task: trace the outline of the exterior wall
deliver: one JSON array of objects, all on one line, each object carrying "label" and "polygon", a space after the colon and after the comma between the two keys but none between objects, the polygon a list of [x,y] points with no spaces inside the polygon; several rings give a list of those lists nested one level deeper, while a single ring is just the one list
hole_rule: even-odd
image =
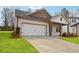
[{"label": "exterior wall", "polygon": [[[18,25],[21,29],[22,26],[22,22],[31,23],[44,25],[47,25],[47,35],[49,35],[49,24],[47,23],[36,21],[28,20],[22,19],[18,19]],[[17,23],[16,19],[15,22],[15,28],[17,24]]]},{"label": "exterior wall", "polygon": [[67,25],[63,25],[65,26],[62,26],[62,35],[65,31],[67,34]]},{"label": "exterior wall", "polygon": [[79,35],[79,23],[77,26],[77,35]]},{"label": "exterior wall", "polygon": [[56,32],[56,28],[61,26],[58,24],[52,24],[52,36],[56,36],[60,35],[60,32]]},{"label": "exterior wall", "polygon": [[[67,34],[67,25],[63,26],[62,27],[62,33],[66,32]],[[72,33],[74,32],[72,31],[76,29],[72,29],[75,28],[70,26],[69,27],[69,32]]]},{"label": "exterior wall", "polygon": [[[76,19],[76,18],[71,18],[71,19],[69,19],[70,21],[69,23],[70,23],[70,29],[69,30],[70,30],[70,33],[73,33],[76,34],[76,26],[72,26],[73,25],[77,23],[79,23],[79,19]],[[78,28],[79,28],[79,26],[77,25],[77,35],[79,35],[79,31],[78,30],[79,30]],[[73,21],[72,23],[72,20],[76,20],[76,22]],[[72,27],[71,26],[72,26]]]},{"label": "exterior wall", "polygon": [[77,23],[79,23],[79,19],[72,19],[74,20],[76,20],[76,22],[72,22],[72,20],[71,18],[71,25],[73,25]]},{"label": "exterior wall", "polygon": [[[56,32],[57,25],[59,27],[61,26],[58,24],[53,24],[52,29],[52,34],[55,35],[60,35],[60,32]],[[61,27],[61,36],[65,31],[67,34],[67,25],[65,25]]]},{"label": "exterior wall", "polygon": [[[66,20],[60,15],[58,16],[57,16],[51,19],[52,22],[59,23],[58,25],[61,24],[68,24]],[[67,32],[67,25],[62,25],[61,32],[62,35],[64,32]],[[62,18],[62,20],[59,19]],[[59,32],[58,34],[60,34]]]},{"label": "exterior wall", "polygon": [[76,26],[71,27],[72,29],[72,33],[76,34]]},{"label": "exterior wall", "polygon": [[[76,34],[76,32],[77,32],[77,35],[79,35],[79,24],[77,25],[72,27],[71,26],[72,32],[72,33]],[[77,26],[77,28],[75,27]],[[76,30],[77,30],[77,31],[76,31]]]},{"label": "exterior wall", "polygon": [[[26,22],[26,23],[34,23],[35,24],[47,25],[47,34],[49,36],[49,24],[44,22],[35,21],[33,20],[33,21],[32,20],[26,20],[26,19],[18,19],[18,25],[20,28],[22,27],[22,22]],[[52,37],[53,35],[56,35],[56,36],[60,34],[60,32],[56,32],[56,28],[57,26],[61,26],[59,24],[54,24],[52,25]],[[64,27],[64,26],[62,26],[62,33],[66,31],[66,26]],[[17,24],[17,18],[15,18],[14,26],[16,27]],[[65,28],[63,29],[63,28]],[[64,30],[65,29],[65,30]]]},{"label": "exterior wall", "polygon": [[[53,17],[51,20],[51,22],[54,22],[63,24],[67,24],[66,20],[61,16],[55,16],[57,17]],[[62,17],[62,20],[59,19]]]}]

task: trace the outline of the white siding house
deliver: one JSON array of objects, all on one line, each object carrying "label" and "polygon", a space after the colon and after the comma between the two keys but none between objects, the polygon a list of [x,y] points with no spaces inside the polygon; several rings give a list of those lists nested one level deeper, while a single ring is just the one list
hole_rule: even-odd
[{"label": "white siding house", "polygon": [[63,16],[59,14],[60,15],[56,15],[52,17],[51,22],[53,22],[54,23],[52,27],[53,28],[55,28],[52,30],[55,30],[51,32],[54,34],[59,34],[60,32],[56,32],[56,29],[61,27],[60,26],[61,25],[62,25],[61,28],[61,35],[62,34],[65,32],[67,32],[67,24],[68,24],[66,20]]},{"label": "white siding house", "polygon": [[79,11],[69,11],[69,19],[68,17],[70,28],[70,33],[75,33],[73,34],[79,35],[79,30],[78,32],[79,26],[78,27],[79,19]]}]

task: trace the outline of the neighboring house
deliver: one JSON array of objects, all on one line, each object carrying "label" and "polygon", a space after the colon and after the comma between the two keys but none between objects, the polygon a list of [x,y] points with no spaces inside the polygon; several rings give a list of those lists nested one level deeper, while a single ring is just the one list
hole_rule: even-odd
[{"label": "neighboring house", "polygon": [[72,30],[72,34],[73,33],[77,35],[79,35],[79,18],[77,16],[74,20],[73,18],[72,21],[70,22],[72,22],[71,26]]},{"label": "neighboring house", "polygon": [[74,34],[75,35],[79,35],[79,24],[78,26],[79,22],[79,11],[69,11],[69,16],[67,17],[64,16],[68,24],[69,25],[64,27],[64,31],[65,33],[67,29],[67,33],[69,30],[69,32]]},{"label": "neighboring house", "polygon": [[74,34],[79,35],[79,22],[72,25],[72,30]]},{"label": "neighboring house", "polygon": [[41,9],[33,12],[28,12],[20,10],[17,10],[16,8],[15,13],[15,17],[14,26],[16,31],[16,27],[20,27],[20,34],[24,36],[50,36],[57,35],[61,35],[63,30],[62,31],[62,26],[67,25],[67,23],[64,17],[60,16],[62,17],[56,16],[57,17],[52,17],[45,9]]},{"label": "neighboring house", "polygon": [[71,21],[69,21],[70,25],[70,32],[76,35],[79,35],[79,25],[78,27],[79,19],[79,11],[71,11],[68,19]]}]

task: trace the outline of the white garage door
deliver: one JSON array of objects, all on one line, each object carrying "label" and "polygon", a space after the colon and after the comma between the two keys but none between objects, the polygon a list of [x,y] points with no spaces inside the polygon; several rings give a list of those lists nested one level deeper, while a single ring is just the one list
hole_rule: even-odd
[{"label": "white garage door", "polygon": [[25,35],[29,36],[33,35],[31,36],[35,36],[38,35],[36,36],[41,35],[39,36],[44,35],[46,35],[46,26],[33,24],[23,24],[23,25],[21,29],[21,30],[22,35],[26,36]]}]

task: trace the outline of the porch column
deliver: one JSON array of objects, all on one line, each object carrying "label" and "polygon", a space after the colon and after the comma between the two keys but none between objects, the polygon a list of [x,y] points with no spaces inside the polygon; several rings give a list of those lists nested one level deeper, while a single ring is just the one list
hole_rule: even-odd
[{"label": "porch column", "polygon": [[67,33],[69,33],[69,24],[68,22],[67,29]]},{"label": "porch column", "polygon": [[60,37],[62,34],[62,24],[60,24]]},{"label": "porch column", "polygon": [[16,31],[16,29],[18,26],[18,19],[17,15],[15,19],[14,22],[15,20],[14,25],[14,31]]},{"label": "porch column", "polygon": [[52,36],[52,22],[49,21],[49,36]]},{"label": "porch column", "polygon": [[76,27],[76,37],[77,35],[77,31],[78,33],[77,28],[77,24]]}]

